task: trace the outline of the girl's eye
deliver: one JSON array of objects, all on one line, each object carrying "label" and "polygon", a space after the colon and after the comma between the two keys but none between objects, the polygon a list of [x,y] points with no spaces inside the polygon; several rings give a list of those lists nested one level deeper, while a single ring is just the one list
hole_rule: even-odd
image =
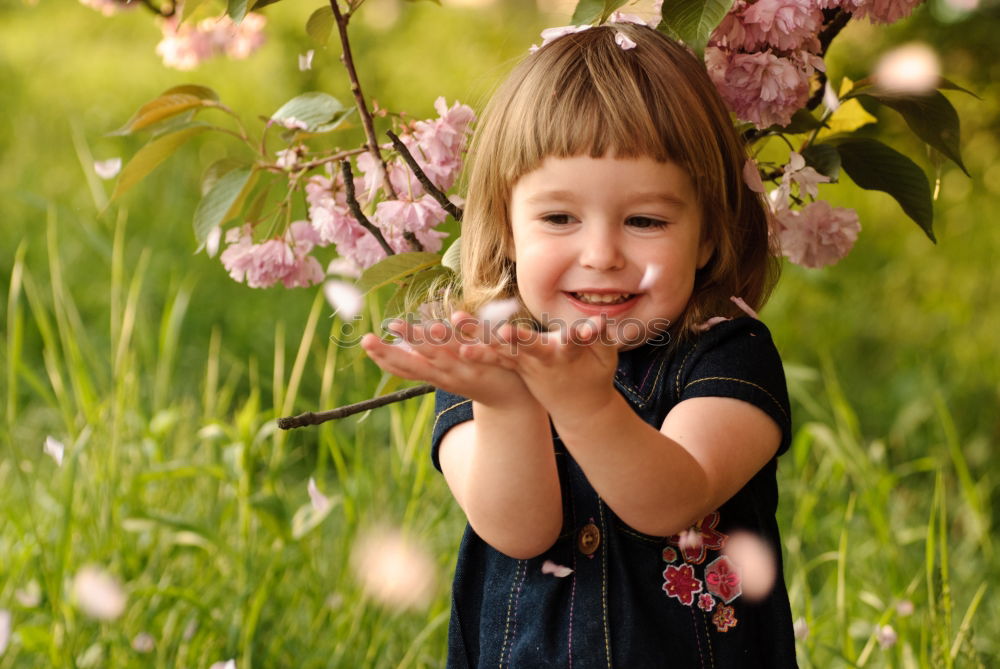
[{"label": "girl's eye", "polygon": [[543,221],[556,225],[564,225],[572,221],[572,217],[567,214],[547,214],[541,217]]},{"label": "girl's eye", "polygon": [[669,224],[667,221],[643,216],[632,216],[627,219],[627,224],[633,227],[642,228],[659,228],[664,227]]}]

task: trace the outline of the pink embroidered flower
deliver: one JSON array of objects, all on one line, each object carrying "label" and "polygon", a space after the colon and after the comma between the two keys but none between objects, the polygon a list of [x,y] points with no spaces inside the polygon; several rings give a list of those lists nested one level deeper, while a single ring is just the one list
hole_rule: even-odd
[{"label": "pink embroidered flower", "polygon": [[895,22],[910,15],[916,6],[920,4],[923,0],[863,0],[854,12],[854,16],[860,18],[868,18],[870,22],[875,23],[887,24]]},{"label": "pink embroidered flower", "polygon": [[712,620],[719,632],[726,632],[737,625],[737,621],[733,607],[724,605],[717,608],[712,618]]},{"label": "pink embroidered flower", "polygon": [[662,587],[668,596],[678,599],[682,604],[690,606],[693,602],[695,594],[702,592],[704,584],[694,576],[694,568],[687,563],[680,566],[668,565],[663,573],[665,581]]},{"label": "pink embroidered flower", "polygon": [[741,581],[741,575],[739,569],[727,556],[723,555],[716,559],[706,567],[705,575],[708,591],[717,596],[724,602],[728,604],[742,594]]},{"label": "pink embroidered flower", "polygon": [[801,210],[779,209],[775,214],[782,254],[795,264],[811,268],[820,268],[834,264],[847,255],[853,246],[861,229],[857,213],[854,209],[832,207],[827,201],[819,200],[811,203]]},{"label": "pink embroidered flower", "polygon": [[705,560],[707,550],[720,550],[726,542],[727,535],[714,529],[718,525],[720,517],[718,512],[713,512],[708,515],[698,524],[692,527],[699,536],[700,541],[693,545],[690,541],[685,542],[685,546],[680,546],[681,534],[673,535],[667,539],[670,543],[679,547],[686,562],[694,564],[699,564]]},{"label": "pink embroidered flower", "polygon": [[699,596],[698,601],[698,607],[705,612],[711,612],[714,608],[716,604],[715,598],[711,594],[705,593]]},{"label": "pink embroidered flower", "polygon": [[791,120],[792,115],[806,103],[809,95],[809,79],[816,70],[824,70],[822,59],[805,51],[793,52],[784,56],[775,55],[771,50],[751,53],[738,53],[711,46],[705,50],[705,59],[709,74],[724,100],[740,119],[753,123],[760,129],[773,125],[786,126]]},{"label": "pink embroidered flower", "polygon": [[662,554],[662,559],[666,562],[671,563],[675,561],[678,556],[676,550],[673,548],[668,546],[663,549]]}]

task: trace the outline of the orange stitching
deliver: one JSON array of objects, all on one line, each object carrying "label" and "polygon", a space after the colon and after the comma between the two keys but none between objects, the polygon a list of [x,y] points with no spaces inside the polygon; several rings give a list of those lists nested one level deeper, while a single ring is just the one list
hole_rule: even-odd
[{"label": "orange stitching", "polygon": [[761,386],[752,382],[741,379],[729,377],[707,377],[695,380],[688,383],[684,386],[684,390],[697,383],[705,381],[717,380],[732,381],[749,385],[758,389],[767,395],[774,403],[787,421],[790,418],[784,408],[770,392]]},{"label": "orange stitching", "polygon": [[455,404],[443,410],[435,416],[435,420],[432,427],[432,433],[436,428],[439,420],[445,413],[472,401],[471,399],[467,399]]}]

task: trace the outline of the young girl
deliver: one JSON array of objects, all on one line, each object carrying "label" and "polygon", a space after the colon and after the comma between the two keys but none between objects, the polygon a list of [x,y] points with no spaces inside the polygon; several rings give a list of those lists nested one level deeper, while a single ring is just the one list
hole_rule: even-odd
[{"label": "young girl", "polygon": [[[484,113],[473,146],[462,241],[462,303],[449,322],[393,323],[389,329],[409,345],[399,346],[367,334],[362,346],[381,368],[406,378],[425,380],[439,389],[431,455],[469,521],[457,562],[449,640],[448,667],[759,667],[773,669],[796,666],[790,609],[780,570],[775,459],[790,445],[789,407],[781,363],[767,328],[735,306],[734,296],[756,309],[764,303],[776,277],[776,262],[769,252],[765,202],[742,182],[745,151],[702,64],[684,48],[645,26],[615,24],[560,37],[528,57],[499,89]],[[751,532],[768,546],[778,567],[775,582],[751,600],[747,571],[726,550],[737,532]],[[487,304],[515,297],[519,316],[503,326],[471,316]]]}]

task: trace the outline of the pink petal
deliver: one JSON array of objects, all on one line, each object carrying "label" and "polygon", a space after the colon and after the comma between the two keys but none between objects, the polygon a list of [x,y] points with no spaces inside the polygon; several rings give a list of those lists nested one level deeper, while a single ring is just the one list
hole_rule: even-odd
[{"label": "pink petal", "polygon": [[312,63],[314,55],[314,50],[310,49],[304,54],[300,54],[298,57],[298,67],[300,71],[312,70]]},{"label": "pink petal", "polygon": [[102,179],[107,180],[114,178],[120,172],[122,165],[122,158],[116,157],[101,161],[94,161],[93,166],[94,170],[98,177]]},{"label": "pink petal", "polygon": [[756,535],[744,531],[733,533],[728,539],[723,551],[740,570],[742,577],[741,583],[743,594],[750,600],[758,601],[764,598],[770,593],[776,579],[776,566],[773,552],[769,545]]},{"label": "pink petal", "polygon": [[655,283],[662,269],[660,266],[651,263],[647,266],[643,276],[638,286],[638,292],[648,291]]},{"label": "pink petal", "polygon": [[5,609],[0,609],[0,656],[3,655],[8,645],[11,636],[12,622],[11,612]]},{"label": "pink petal", "polygon": [[755,192],[760,193],[765,193],[765,188],[756,161],[752,159],[747,159],[744,164],[743,173],[743,180],[748,187]]},{"label": "pink petal", "polygon": [[58,466],[62,466],[65,448],[63,444],[59,441],[50,436],[47,436],[43,446],[43,452],[53,458]]},{"label": "pink petal", "polygon": [[116,578],[102,569],[92,566],[85,566],[76,574],[73,584],[73,592],[76,600],[83,612],[92,618],[100,620],[112,620],[121,616],[125,609],[127,600],[124,590]]},{"label": "pink petal", "polygon": [[426,547],[413,541],[400,530],[390,528],[374,530],[363,533],[356,539],[351,556],[351,566],[365,593],[382,604],[393,609],[423,609],[429,604],[433,596],[436,582],[436,567],[434,559]]},{"label": "pink petal", "polygon": [[485,323],[490,324],[498,324],[509,320],[520,308],[520,304],[518,298],[506,298],[508,299],[494,300],[482,306],[478,313],[478,318]]},{"label": "pink petal", "polygon": [[616,32],[615,37],[615,42],[620,48],[624,50],[628,50],[632,49],[636,47],[636,43],[621,32]]},{"label": "pink petal", "polygon": [[698,332],[706,332],[719,323],[731,320],[730,318],[719,316],[715,316],[710,318],[702,323],[694,325],[693,329]]},{"label": "pink petal", "polygon": [[759,320],[759,317],[756,311],[753,310],[741,297],[731,296],[730,299],[733,303],[748,315],[754,318]]},{"label": "pink petal", "polygon": [[326,496],[321,493],[316,485],[314,478],[310,477],[307,487],[308,492],[313,509],[320,513],[323,513],[329,509],[331,505],[330,501]]},{"label": "pink petal", "polygon": [[545,560],[542,566],[541,570],[543,574],[550,574],[558,578],[564,578],[570,575],[574,570],[568,567],[559,565],[550,560]]},{"label": "pink petal", "polygon": [[362,310],[364,302],[363,297],[358,289],[352,284],[343,281],[329,280],[324,283],[324,294],[328,302],[334,309],[336,314],[344,320],[354,319]]}]

